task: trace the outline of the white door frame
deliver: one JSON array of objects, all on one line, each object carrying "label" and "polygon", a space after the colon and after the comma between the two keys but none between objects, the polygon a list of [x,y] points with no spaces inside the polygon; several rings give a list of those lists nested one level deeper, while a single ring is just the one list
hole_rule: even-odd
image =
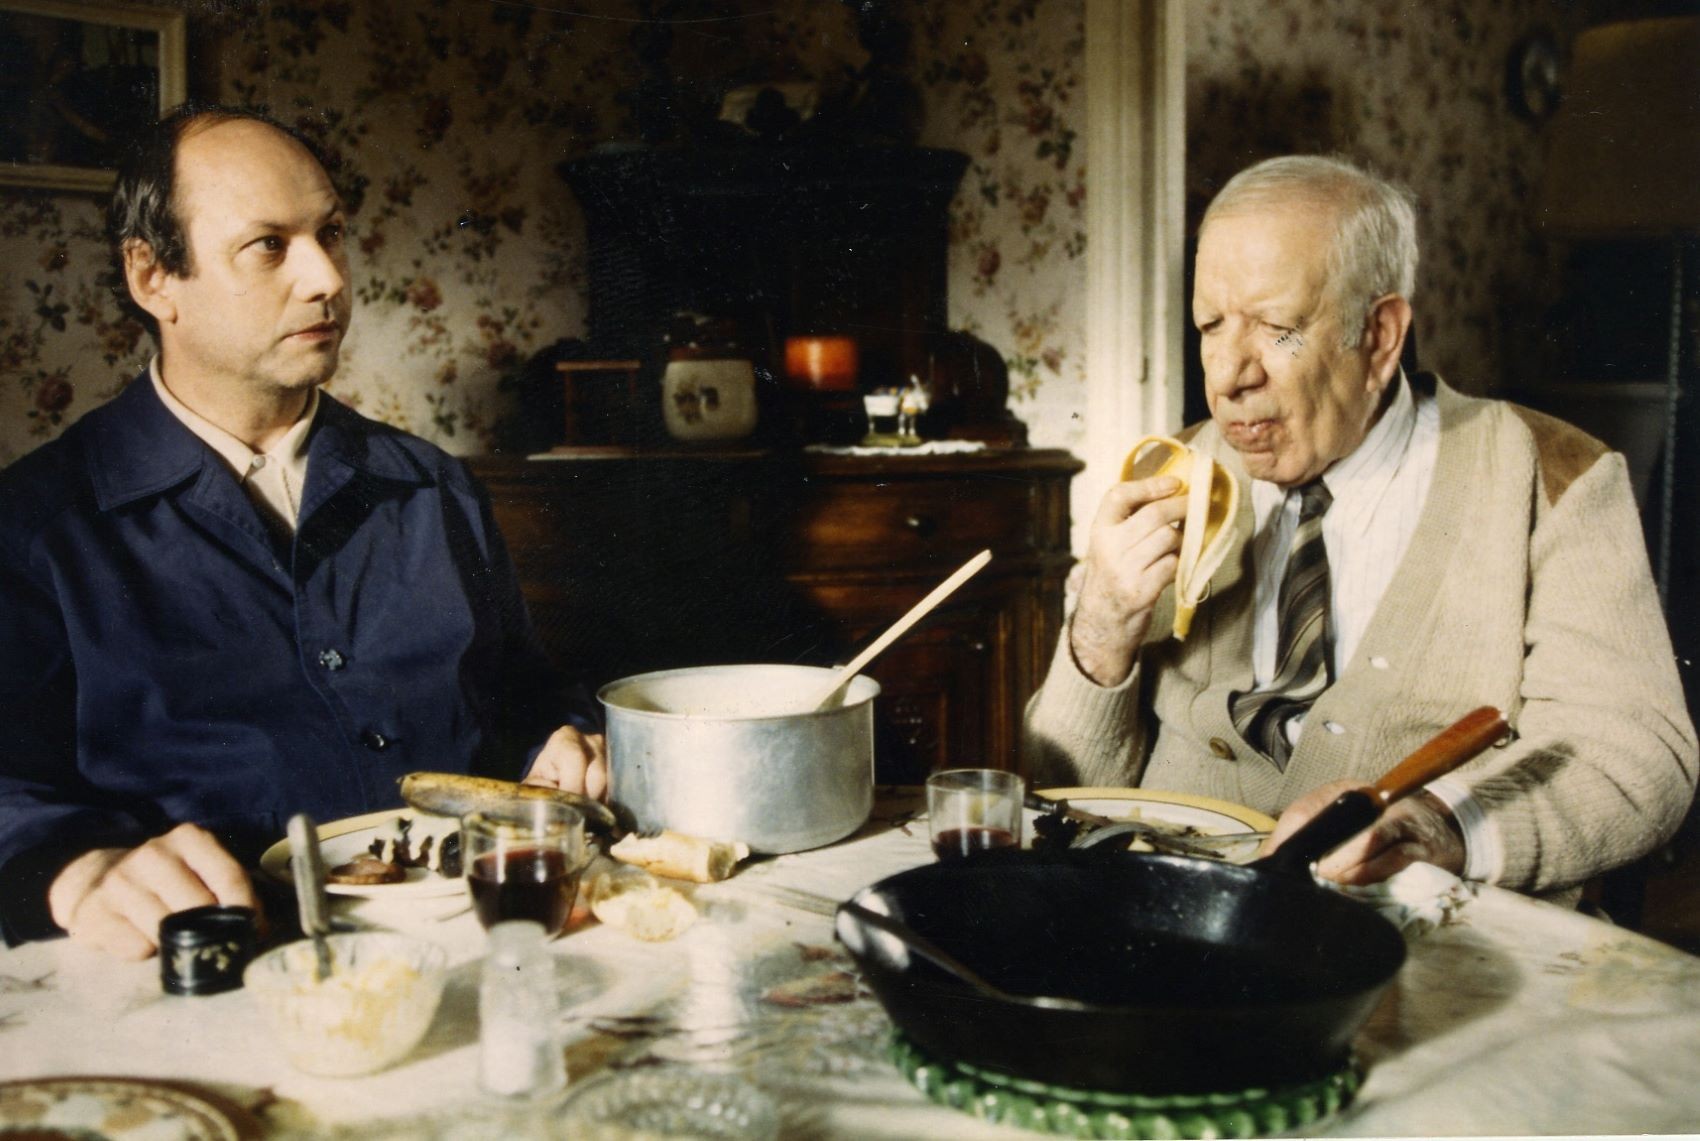
[{"label": "white door frame", "polygon": [[1074,519],[1075,550],[1082,553],[1088,525],[1104,490],[1117,479],[1126,450],[1143,434],[1176,430],[1183,415],[1182,339],[1186,317],[1183,302],[1185,0],[1086,0],[1086,96],[1088,137],[1086,373],[1085,471],[1075,480]]}]

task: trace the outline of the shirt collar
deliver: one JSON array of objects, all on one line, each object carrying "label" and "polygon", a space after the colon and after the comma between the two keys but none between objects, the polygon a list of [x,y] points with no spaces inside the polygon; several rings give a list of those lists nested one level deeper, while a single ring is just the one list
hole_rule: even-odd
[{"label": "shirt collar", "polygon": [[1362,442],[1352,453],[1335,463],[1323,476],[1324,483],[1336,500],[1363,501],[1378,497],[1395,474],[1408,446],[1416,422],[1415,405],[1409,386],[1401,371],[1394,379],[1395,390],[1388,406]]},{"label": "shirt collar", "polygon": [[[149,363],[149,377],[156,393],[163,404],[180,422],[216,452],[239,479],[246,479],[253,469],[254,458],[260,453],[232,434],[201,416],[180,401],[164,384],[159,369],[159,359],[157,355]],[[309,391],[309,399],[303,412],[280,441],[265,455],[299,470],[306,462],[311,428],[318,408],[319,393],[316,387]]]}]

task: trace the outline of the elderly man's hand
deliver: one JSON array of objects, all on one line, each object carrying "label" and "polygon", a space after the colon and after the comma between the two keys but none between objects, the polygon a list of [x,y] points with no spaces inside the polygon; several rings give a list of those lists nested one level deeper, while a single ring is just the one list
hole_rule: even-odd
[{"label": "elderly man's hand", "polygon": [[601,734],[587,734],[572,726],[562,725],[548,739],[522,783],[556,788],[587,795],[600,800],[606,798],[608,778],[605,736]]},{"label": "elderly man's hand", "polygon": [[1070,625],[1070,647],[1079,669],[1100,686],[1117,685],[1126,678],[1143,643],[1157,598],[1175,578],[1181,541],[1179,525],[1186,515],[1187,502],[1176,478],[1164,476],[1115,484],[1104,496],[1091,527],[1081,592]]},{"label": "elderly man's hand", "polygon": [[[1423,791],[1392,804],[1374,825],[1350,839],[1319,862],[1316,870],[1325,878],[1348,886],[1380,883],[1414,862],[1426,862],[1461,875],[1466,857],[1463,841],[1449,810],[1434,796]],[[1295,800],[1280,816],[1277,827],[1258,855],[1266,855],[1345,792],[1363,785],[1341,780],[1321,786]]]},{"label": "elderly man's hand", "polygon": [[47,894],[52,919],[75,940],[123,959],[141,960],[155,954],[160,920],[173,912],[214,904],[260,908],[246,872],[210,833],[193,824],[184,824],[133,849],[96,849],[72,860],[55,878]]}]

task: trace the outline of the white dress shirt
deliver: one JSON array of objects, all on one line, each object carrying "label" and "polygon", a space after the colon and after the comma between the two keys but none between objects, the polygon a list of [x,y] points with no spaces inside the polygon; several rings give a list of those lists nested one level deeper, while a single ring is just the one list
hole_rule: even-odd
[{"label": "white dress shirt", "polygon": [[169,411],[224,460],[269,524],[292,536],[297,524],[302,490],[305,485],[310,431],[317,408],[318,389],[311,389],[305,410],[288,431],[268,452],[257,452],[235,436],[202,417],[178,400],[162,382],[157,355],[150,363],[150,377],[158,396]]},{"label": "white dress shirt", "polygon": [[[1432,479],[1439,448],[1439,412],[1433,397],[1417,394],[1401,374],[1391,403],[1357,449],[1330,467],[1322,478],[1333,499],[1321,527],[1329,564],[1333,670],[1335,678],[1345,672],[1416,530]],[[1298,517],[1299,496],[1267,481],[1253,480],[1251,485],[1254,520],[1253,557],[1257,569],[1253,654],[1256,685],[1266,685],[1276,672],[1279,590]],[[1466,786],[1443,778],[1426,787],[1451,808],[1465,834],[1466,877],[1494,881],[1503,863],[1498,830],[1471,797]],[[1287,723],[1288,740],[1296,743],[1303,726],[1302,714]]]}]

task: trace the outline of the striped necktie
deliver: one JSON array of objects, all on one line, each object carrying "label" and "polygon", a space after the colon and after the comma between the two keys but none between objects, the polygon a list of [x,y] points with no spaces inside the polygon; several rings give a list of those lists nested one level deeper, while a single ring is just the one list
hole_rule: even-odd
[{"label": "striped necktie", "polygon": [[1292,717],[1303,714],[1333,680],[1332,637],[1329,620],[1330,578],[1322,525],[1332,497],[1320,478],[1290,492],[1299,497],[1299,515],[1279,592],[1276,671],[1265,688],[1229,695],[1229,713],[1239,733],[1284,771],[1292,751],[1285,729]]}]

